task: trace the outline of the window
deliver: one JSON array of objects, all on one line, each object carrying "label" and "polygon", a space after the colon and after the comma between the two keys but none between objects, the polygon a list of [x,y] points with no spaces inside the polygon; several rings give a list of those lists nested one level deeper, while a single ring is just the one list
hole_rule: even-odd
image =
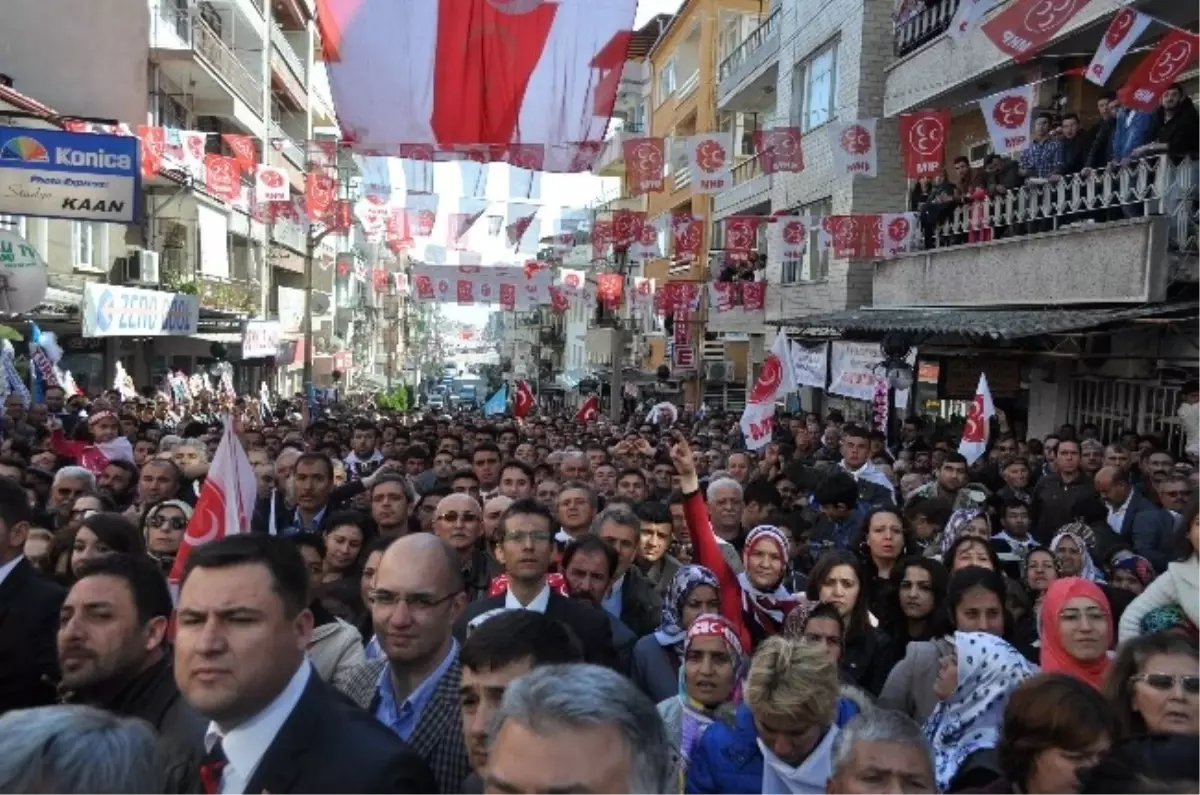
[{"label": "window", "polygon": [[658,71],[657,92],[657,103],[661,104],[667,100],[674,92],[676,88],[675,61],[674,56],[666,61]]},{"label": "window", "polygon": [[967,146],[966,155],[973,169],[982,167],[985,159],[992,151],[991,141],[987,140]]},{"label": "window", "polygon": [[106,269],[107,265],[105,261],[105,225],[101,223],[75,221],[72,225],[72,244],[74,255],[74,267],[79,268],[97,270]]},{"label": "window", "polygon": [[793,71],[793,87],[792,123],[801,127],[802,132],[807,132],[826,123],[836,117],[836,41],[817,51],[809,58],[796,65]]},{"label": "window", "polygon": [[819,223],[822,218],[832,213],[832,201],[830,197],[791,209],[788,214],[806,215],[810,217],[811,224],[808,243],[805,250],[803,259],[782,260],[780,284],[789,284],[819,282],[827,278],[830,250],[818,248]]},{"label": "window", "polygon": [[14,233],[22,237],[27,237],[27,218],[23,216],[0,214],[0,228]]}]

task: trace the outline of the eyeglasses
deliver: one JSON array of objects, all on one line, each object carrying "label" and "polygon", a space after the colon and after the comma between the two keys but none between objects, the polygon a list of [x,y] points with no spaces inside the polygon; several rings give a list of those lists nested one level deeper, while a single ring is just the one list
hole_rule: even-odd
[{"label": "eyeglasses", "polygon": [[1131,677],[1131,681],[1137,682],[1142,681],[1154,690],[1166,692],[1174,689],[1177,684],[1181,685],[1184,692],[1194,695],[1200,692],[1200,676],[1194,675],[1176,675],[1160,673],[1150,673],[1146,674],[1138,674]]},{"label": "eyeglasses", "polygon": [[154,528],[160,528],[167,526],[174,530],[185,530],[188,520],[182,516],[173,516],[169,517],[161,515],[153,515],[148,522],[148,526]]},{"label": "eyeglasses", "polygon": [[547,530],[541,530],[537,531],[515,531],[504,533],[504,541],[522,544],[531,541],[535,543],[548,543],[552,537],[552,533]]},{"label": "eyeglasses", "polygon": [[458,512],[460,511],[449,511],[437,516],[436,520],[445,521],[453,524],[457,522],[461,519],[464,522],[474,522],[479,520],[479,515],[470,511]]},{"label": "eyeglasses", "polygon": [[402,603],[410,610],[416,612],[428,611],[444,603],[458,595],[462,591],[454,591],[439,598],[427,593],[400,594],[380,589],[373,589],[369,594],[372,605],[378,607],[393,608]]}]

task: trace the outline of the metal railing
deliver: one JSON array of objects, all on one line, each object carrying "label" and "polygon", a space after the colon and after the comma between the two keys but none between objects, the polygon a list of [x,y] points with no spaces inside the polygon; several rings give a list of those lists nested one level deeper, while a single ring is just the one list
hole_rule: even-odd
[{"label": "metal railing", "polygon": [[681,100],[685,99],[695,92],[699,85],[700,81],[700,74],[698,69],[690,75],[679,87],[676,92],[676,96],[677,100]]},{"label": "metal railing", "polygon": [[685,165],[675,170],[673,178],[673,184],[674,190],[679,190],[689,185],[692,180],[692,171],[690,165]]},{"label": "metal railing", "polygon": [[756,155],[743,159],[735,165],[732,171],[733,184],[738,185],[754,179],[762,175],[760,155]]},{"label": "metal railing", "polygon": [[749,55],[759,48],[770,37],[778,34],[780,21],[781,9],[777,9],[761,24],[749,33],[727,57],[718,66],[718,82],[722,81],[743,63],[745,62]]},{"label": "metal railing", "polygon": [[276,49],[280,52],[284,60],[292,71],[298,82],[302,85],[306,83],[307,71],[304,63],[297,54],[278,23],[273,23],[271,34],[271,40]]},{"label": "metal railing", "polygon": [[897,57],[902,57],[941,35],[947,30],[962,0],[938,0],[932,3],[921,3],[921,9],[905,14],[903,18],[894,21],[894,52]]},{"label": "metal railing", "polygon": [[271,137],[273,142],[279,142],[271,144],[294,166],[303,173],[306,169],[306,152],[276,121],[272,120],[271,125]]},{"label": "metal railing", "polygon": [[1068,175],[1056,180],[1030,180],[1020,187],[998,195],[963,201],[919,243],[932,248],[983,242],[1006,236],[1049,231],[1064,227],[1156,215],[1171,216],[1167,243],[1171,249],[1195,253],[1197,249],[1197,162],[1186,159],[1175,165],[1166,154],[1131,162],[1125,166]]},{"label": "metal railing", "polygon": [[188,12],[163,6],[161,12],[168,23],[172,24],[180,37],[189,42],[196,53],[207,62],[214,71],[230,84],[234,91],[253,109],[261,116],[263,112],[263,98],[261,82],[243,65],[215,31],[200,18],[191,16]]}]

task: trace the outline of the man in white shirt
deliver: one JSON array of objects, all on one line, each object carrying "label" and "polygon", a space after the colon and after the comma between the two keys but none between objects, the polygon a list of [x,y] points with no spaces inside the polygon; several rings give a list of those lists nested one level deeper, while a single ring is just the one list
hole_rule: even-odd
[{"label": "man in white shirt", "polygon": [[187,562],[178,602],[174,674],[180,691],[191,706],[208,719],[198,789],[206,793],[317,792],[436,792],[436,784],[427,764],[402,741],[362,711],[345,704],[314,673],[304,653],[314,626],[308,598],[308,573],[296,548],[285,540],[261,534],[238,534],[195,548]]}]

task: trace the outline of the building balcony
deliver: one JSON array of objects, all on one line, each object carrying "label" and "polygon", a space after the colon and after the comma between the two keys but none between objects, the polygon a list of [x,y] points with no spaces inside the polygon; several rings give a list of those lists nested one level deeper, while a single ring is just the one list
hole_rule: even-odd
[{"label": "building balcony", "polygon": [[205,309],[242,314],[254,314],[259,308],[261,292],[260,286],[249,281],[228,279],[199,274],[196,280],[197,292],[200,306]]},{"label": "building balcony", "polygon": [[897,58],[903,57],[946,32],[962,0],[938,0],[933,3],[920,4],[919,8],[894,22],[894,53]]},{"label": "building balcony", "polygon": [[750,206],[770,200],[771,176],[763,173],[759,156],[755,156],[741,159],[735,166],[732,173],[733,185],[730,189],[715,195],[713,201],[713,213],[715,218],[739,212]]},{"label": "building balcony", "polygon": [[648,133],[643,124],[627,123],[606,140],[604,147],[591,172],[598,176],[611,177],[618,177],[623,175],[625,171],[624,158],[624,142],[634,138],[644,137]]},{"label": "building balcony", "polygon": [[303,173],[306,169],[306,154],[304,148],[281,127],[276,121],[272,121],[270,126],[271,130],[272,150],[277,155],[272,157],[273,165],[281,165],[280,159],[284,160],[296,169]]},{"label": "building balcony", "polygon": [[677,102],[681,102],[690,97],[698,89],[700,82],[700,75],[699,68],[680,84],[675,93],[675,98]]},{"label": "building balcony", "polygon": [[761,334],[765,332],[765,309],[747,311],[742,305],[740,292],[734,291],[734,306],[726,311],[717,311],[710,305],[705,326],[706,332],[719,333],[752,334]]},{"label": "building balcony", "polygon": [[305,231],[301,225],[284,219],[279,219],[271,224],[270,236],[273,241],[287,247],[300,254],[305,255],[307,247]]},{"label": "building balcony", "polygon": [[775,87],[777,80],[781,9],[777,7],[775,11],[743,40],[718,66],[717,106],[722,111],[769,112],[775,109]]},{"label": "building balcony", "polygon": [[1027,185],[1002,196],[961,206],[925,240],[927,249],[876,263],[872,279],[874,307],[946,307],[1029,306],[1163,302],[1172,281],[1195,280],[1196,246],[1194,215],[1178,197],[1196,189],[1196,163],[1173,167],[1165,157],[1142,161],[1126,169],[1087,176],[1075,175],[1054,183]]},{"label": "building balcony", "polygon": [[209,103],[219,104],[235,98],[261,119],[264,113],[262,84],[202,18],[178,9],[161,6],[152,25],[151,47],[160,66],[169,78],[177,84],[190,87],[197,111],[207,115],[236,116],[236,109],[231,106],[223,113],[219,107],[209,107]]},{"label": "building balcony", "polygon": [[271,33],[272,48],[270,58],[272,81],[277,87],[281,87],[298,108],[307,108],[308,101],[307,80],[307,70],[304,63],[289,42],[281,28],[275,25]]},{"label": "building balcony", "polygon": [[674,191],[681,190],[691,184],[692,178],[692,171],[690,165],[685,165],[676,169],[671,177]]}]

